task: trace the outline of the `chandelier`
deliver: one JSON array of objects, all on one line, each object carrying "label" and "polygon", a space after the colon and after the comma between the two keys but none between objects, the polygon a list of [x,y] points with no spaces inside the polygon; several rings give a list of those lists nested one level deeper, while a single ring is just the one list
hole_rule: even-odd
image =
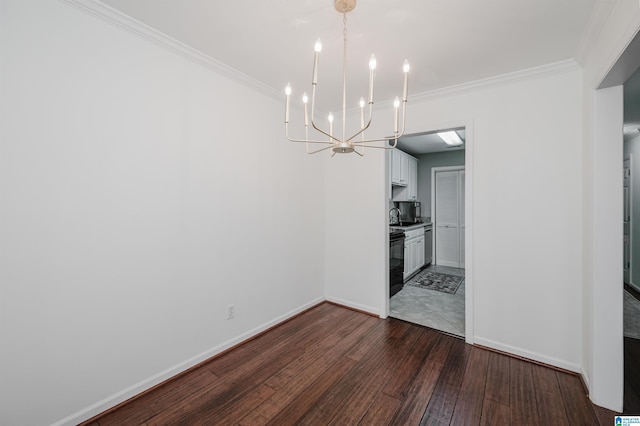
[{"label": "chandelier", "polygon": [[[364,147],[387,149],[392,149],[396,147],[398,138],[404,134],[408,85],[409,62],[405,60],[403,66],[404,79],[402,100],[396,97],[393,104],[394,124],[393,136],[369,139],[365,138],[365,132],[371,124],[374,99],[374,86],[375,70],[377,65],[375,57],[372,53],[369,63],[368,110],[365,115],[365,100],[363,96],[359,101],[360,117],[360,126],[357,132],[348,137],[346,131],[346,83],[347,35],[346,14],[355,8],[356,0],[334,0],[335,9],[343,14],[344,36],[343,58],[342,113],[342,128],[340,134],[334,134],[333,127],[334,116],[330,112],[328,116],[328,129],[318,126],[314,117],[316,92],[318,84],[318,63],[322,46],[319,39],[315,44],[312,80],[310,121],[308,109],[309,98],[305,92],[302,97],[304,107],[304,119],[305,139],[290,138],[289,133],[290,99],[292,91],[290,84],[285,87],[286,102],[285,111],[285,132],[287,139],[293,142],[301,142],[306,144],[307,153],[314,154],[328,149],[332,150],[331,157],[337,153],[349,153],[354,152],[361,156],[364,156]],[[309,123],[318,132],[329,139],[320,140],[309,138]],[[310,150],[310,144],[327,145],[318,149]],[[399,119],[399,110],[402,102],[402,115]],[[395,140],[392,144],[386,143],[391,139]],[[380,142],[384,142],[384,145],[374,145]]]}]

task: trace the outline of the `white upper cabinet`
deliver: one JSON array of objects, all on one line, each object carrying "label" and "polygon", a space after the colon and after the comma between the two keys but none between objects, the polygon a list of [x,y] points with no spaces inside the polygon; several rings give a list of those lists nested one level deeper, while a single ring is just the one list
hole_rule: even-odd
[{"label": "white upper cabinet", "polygon": [[418,160],[415,158],[397,149],[391,150],[391,171],[392,197],[393,201],[417,201],[417,168]]},{"label": "white upper cabinet", "polygon": [[417,168],[418,160],[412,157],[408,157],[408,173],[407,196],[407,201],[417,201]]},{"label": "white upper cabinet", "polygon": [[406,186],[407,182],[407,170],[405,154],[400,151],[393,149],[392,151],[391,149],[392,163],[391,180],[393,185]]}]

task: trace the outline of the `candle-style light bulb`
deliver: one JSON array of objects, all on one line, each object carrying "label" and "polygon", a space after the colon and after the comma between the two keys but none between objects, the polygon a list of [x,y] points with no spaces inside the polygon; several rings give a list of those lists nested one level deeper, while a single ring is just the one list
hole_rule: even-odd
[{"label": "candle-style light bulb", "polygon": [[286,99],[285,116],[285,123],[289,123],[290,100],[290,96],[292,91],[291,87],[292,86],[288,83],[285,88]]},{"label": "candle-style light bulb", "polygon": [[[330,129],[329,134],[332,135],[333,135],[333,125],[334,117],[331,111],[328,116],[329,126],[330,124]],[[330,140],[332,140],[331,138]]]},{"label": "candle-style light bulb", "polygon": [[302,96],[302,100],[304,105],[304,125],[307,126],[308,126],[308,96],[305,91]]},{"label": "candle-style light bulb", "polygon": [[404,73],[408,73],[410,70],[410,65],[408,61],[408,60],[405,59],[403,65],[403,71]]},{"label": "candle-style light bulb", "polygon": [[365,101],[363,97],[361,97],[359,101],[359,104],[360,108],[364,108],[365,104]]},{"label": "candle-style light bulb", "polygon": [[374,79],[375,69],[377,65],[376,57],[372,54],[369,61],[370,76],[369,81],[369,104],[373,104],[373,93]]},{"label": "candle-style light bulb", "polygon": [[376,69],[377,63],[376,59],[374,54],[372,54],[369,61],[369,67],[372,71]]},{"label": "candle-style light bulb", "polygon": [[407,101],[408,89],[408,76],[410,68],[409,62],[405,59],[403,66],[404,77],[403,94],[403,101],[405,102]]},{"label": "candle-style light bulb", "polygon": [[318,74],[318,68],[319,54],[322,49],[322,45],[319,39],[315,42],[314,49],[314,60],[312,78],[312,85],[316,85],[317,84]]}]

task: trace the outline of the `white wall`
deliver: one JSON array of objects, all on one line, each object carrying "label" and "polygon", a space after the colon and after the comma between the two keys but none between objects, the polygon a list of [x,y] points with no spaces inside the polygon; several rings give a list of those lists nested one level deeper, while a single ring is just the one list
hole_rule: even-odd
[{"label": "white wall", "polygon": [[[324,241],[323,160],[305,155],[303,147],[285,142],[282,126],[282,99],[273,98],[60,2],[12,0],[0,2],[0,423],[4,425],[43,425],[61,420],[72,425],[324,298]],[[235,304],[236,319],[226,320],[228,304]]]},{"label": "white wall", "polygon": [[585,296],[583,301],[585,316],[583,355],[584,361],[583,374],[590,388],[590,397],[597,404],[621,412],[623,407],[623,396],[622,261],[622,126],[614,113],[621,114],[622,103],[620,88],[614,88],[613,93],[598,93],[597,89],[640,28],[640,4],[635,0],[618,0],[608,5],[607,19],[583,63],[584,77],[583,95],[584,99],[584,139],[583,178],[585,182],[584,205],[585,217],[583,234],[585,239],[584,252]]},{"label": "white wall", "polygon": [[385,267],[386,252],[385,248],[388,243],[388,205],[385,190],[387,184],[385,177],[385,158],[383,150],[368,149],[364,157],[338,155],[326,160],[325,189],[325,288],[327,299],[376,314],[386,316],[383,308],[385,300],[383,293],[388,277]]},{"label": "white wall", "polygon": [[[577,66],[569,67],[564,64],[559,71],[524,79],[438,96],[410,99],[407,133],[438,129],[438,124],[473,122],[473,224],[473,277],[474,295],[473,341],[576,371],[581,368],[582,292],[582,215],[581,116],[582,110],[581,71]],[[327,164],[327,192],[326,277],[327,294],[356,306],[370,307],[372,312],[379,313],[384,310],[384,301],[375,297],[383,287],[384,265],[383,250],[386,214],[384,199],[384,162],[375,158],[367,160],[349,156]],[[357,186],[340,186],[339,182],[348,182],[357,178]],[[338,217],[349,219],[337,225],[331,222]],[[383,117],[391,112],[380,111],[377,115]]]}]

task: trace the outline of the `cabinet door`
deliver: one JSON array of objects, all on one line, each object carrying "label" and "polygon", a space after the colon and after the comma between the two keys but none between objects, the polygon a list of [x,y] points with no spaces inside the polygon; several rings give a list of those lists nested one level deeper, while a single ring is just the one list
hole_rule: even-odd
[{"label": "cabinet door", "polygon": [[418,161],[413,158],[408,158],[408,180],[407,187],[408,191],[407,200],[410,201],[417,201],[417,165]]},{"label": "cabinet door", "polygon": [[403,153],[399,153],[400,155],[400,160],[401,164],[400,169],[400,184],[403,185],[407,185],[409,180],[408,176],[409,162],[409,158],[405,155]]},{"label": "cabinet door", "polygon": [[392,164],[392,169],[391,176],[393,184],[401,184],[402,174],[402,154],[398,150],[394,149],[395,150],[391,150]]},{"label": "cabinet door", "polygon": [[425,256],[425,240],[424,235],[416,239],[415,258],[416,264],[414,269],[418,270],[424,266]]},{"label": "cabinet door", "polygon": [[403,279],[406,280],[406,279],[410,274],[410,269],[412,261],[411,256],[411,243],[406,240],[405,239],[404,252],[404,264]]}]

